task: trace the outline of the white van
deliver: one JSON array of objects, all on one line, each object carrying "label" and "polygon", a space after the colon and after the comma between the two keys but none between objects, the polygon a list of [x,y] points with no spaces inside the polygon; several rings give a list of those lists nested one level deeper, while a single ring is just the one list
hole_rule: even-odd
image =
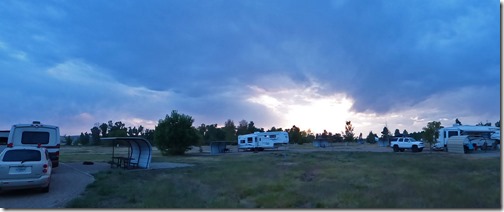
[{"label": "white van", "polygon": [[59,127],[57,126],[42,124],[38,121],[33,121],[33,124],[16,124],[12,126],[9,135],[8,142],[7,146],[38,146],[46,148],[48,150],[50,158],[52,162],[52,167],[54,168],[59,166],[60,142],[60,134]]}]

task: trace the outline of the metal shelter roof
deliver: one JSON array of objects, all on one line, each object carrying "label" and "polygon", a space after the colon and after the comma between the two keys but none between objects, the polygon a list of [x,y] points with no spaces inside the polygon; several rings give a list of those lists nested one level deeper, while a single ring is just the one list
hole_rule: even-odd
[{"label": "metal shelter roof", "polygon": [[114,153],[115,145],[121,141],[128,144],[131,151],[128,151],[129,155],[128,156],[131,160],[132,163],[137,163],[139,168],[143,168],[148,169],[150,165],[152,157],[152,147],[149,141],[141,137],[108,137],[104,138],[101,138],[101,140],[108,141],[112,141],[112,146],[113,150],[112,157],[114,157]]}]

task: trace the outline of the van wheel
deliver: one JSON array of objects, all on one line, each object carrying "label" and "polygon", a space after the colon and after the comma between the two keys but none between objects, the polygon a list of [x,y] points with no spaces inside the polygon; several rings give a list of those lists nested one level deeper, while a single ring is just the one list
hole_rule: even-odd
[{"label": "van wheel", "polygon": [[50,189],[50,182],[47,186],[42,188],[41,191],[41,192],[45,193],[48,193]]},{"label": "van wheel", "polygon": [[395,152],[399,152],[399,149],[397,145],[394,145],[393,150]]},{"label": "van wheel", "polygon": [[416,145],[412,147],[412,152],[418,152],[418,145],[417,147]]}]

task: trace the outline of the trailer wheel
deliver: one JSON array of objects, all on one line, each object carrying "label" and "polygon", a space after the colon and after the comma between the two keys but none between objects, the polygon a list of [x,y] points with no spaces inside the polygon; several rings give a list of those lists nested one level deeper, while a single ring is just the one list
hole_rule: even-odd
[{"label": "trailer wheel", "polygon": [[412,148],[412,152],[418,152],[418,146],[414,145]]},{"label": "trailer wheel", "polygon": [[483,145],[481,148],[484,152],[485,151],[488,149],[488,145],[485,141]]},{"label": "trailer wheel", "polygon": [[394,145],[393,150],[395,152],[399,152],[399,149],[397,145]]}]

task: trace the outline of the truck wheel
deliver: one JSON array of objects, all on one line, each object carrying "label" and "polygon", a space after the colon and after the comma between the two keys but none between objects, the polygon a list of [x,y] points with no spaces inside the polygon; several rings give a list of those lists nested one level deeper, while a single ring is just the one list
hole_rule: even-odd
[{"label": "truck wheel", "polygon": [[397,145],[394,145],[393,150],[395,152],[399,152],[399,149]]},{"label": "truck wheel", "polygon": [[418,146],[414,145],[412,148],[412,152],[418,152]]}]

